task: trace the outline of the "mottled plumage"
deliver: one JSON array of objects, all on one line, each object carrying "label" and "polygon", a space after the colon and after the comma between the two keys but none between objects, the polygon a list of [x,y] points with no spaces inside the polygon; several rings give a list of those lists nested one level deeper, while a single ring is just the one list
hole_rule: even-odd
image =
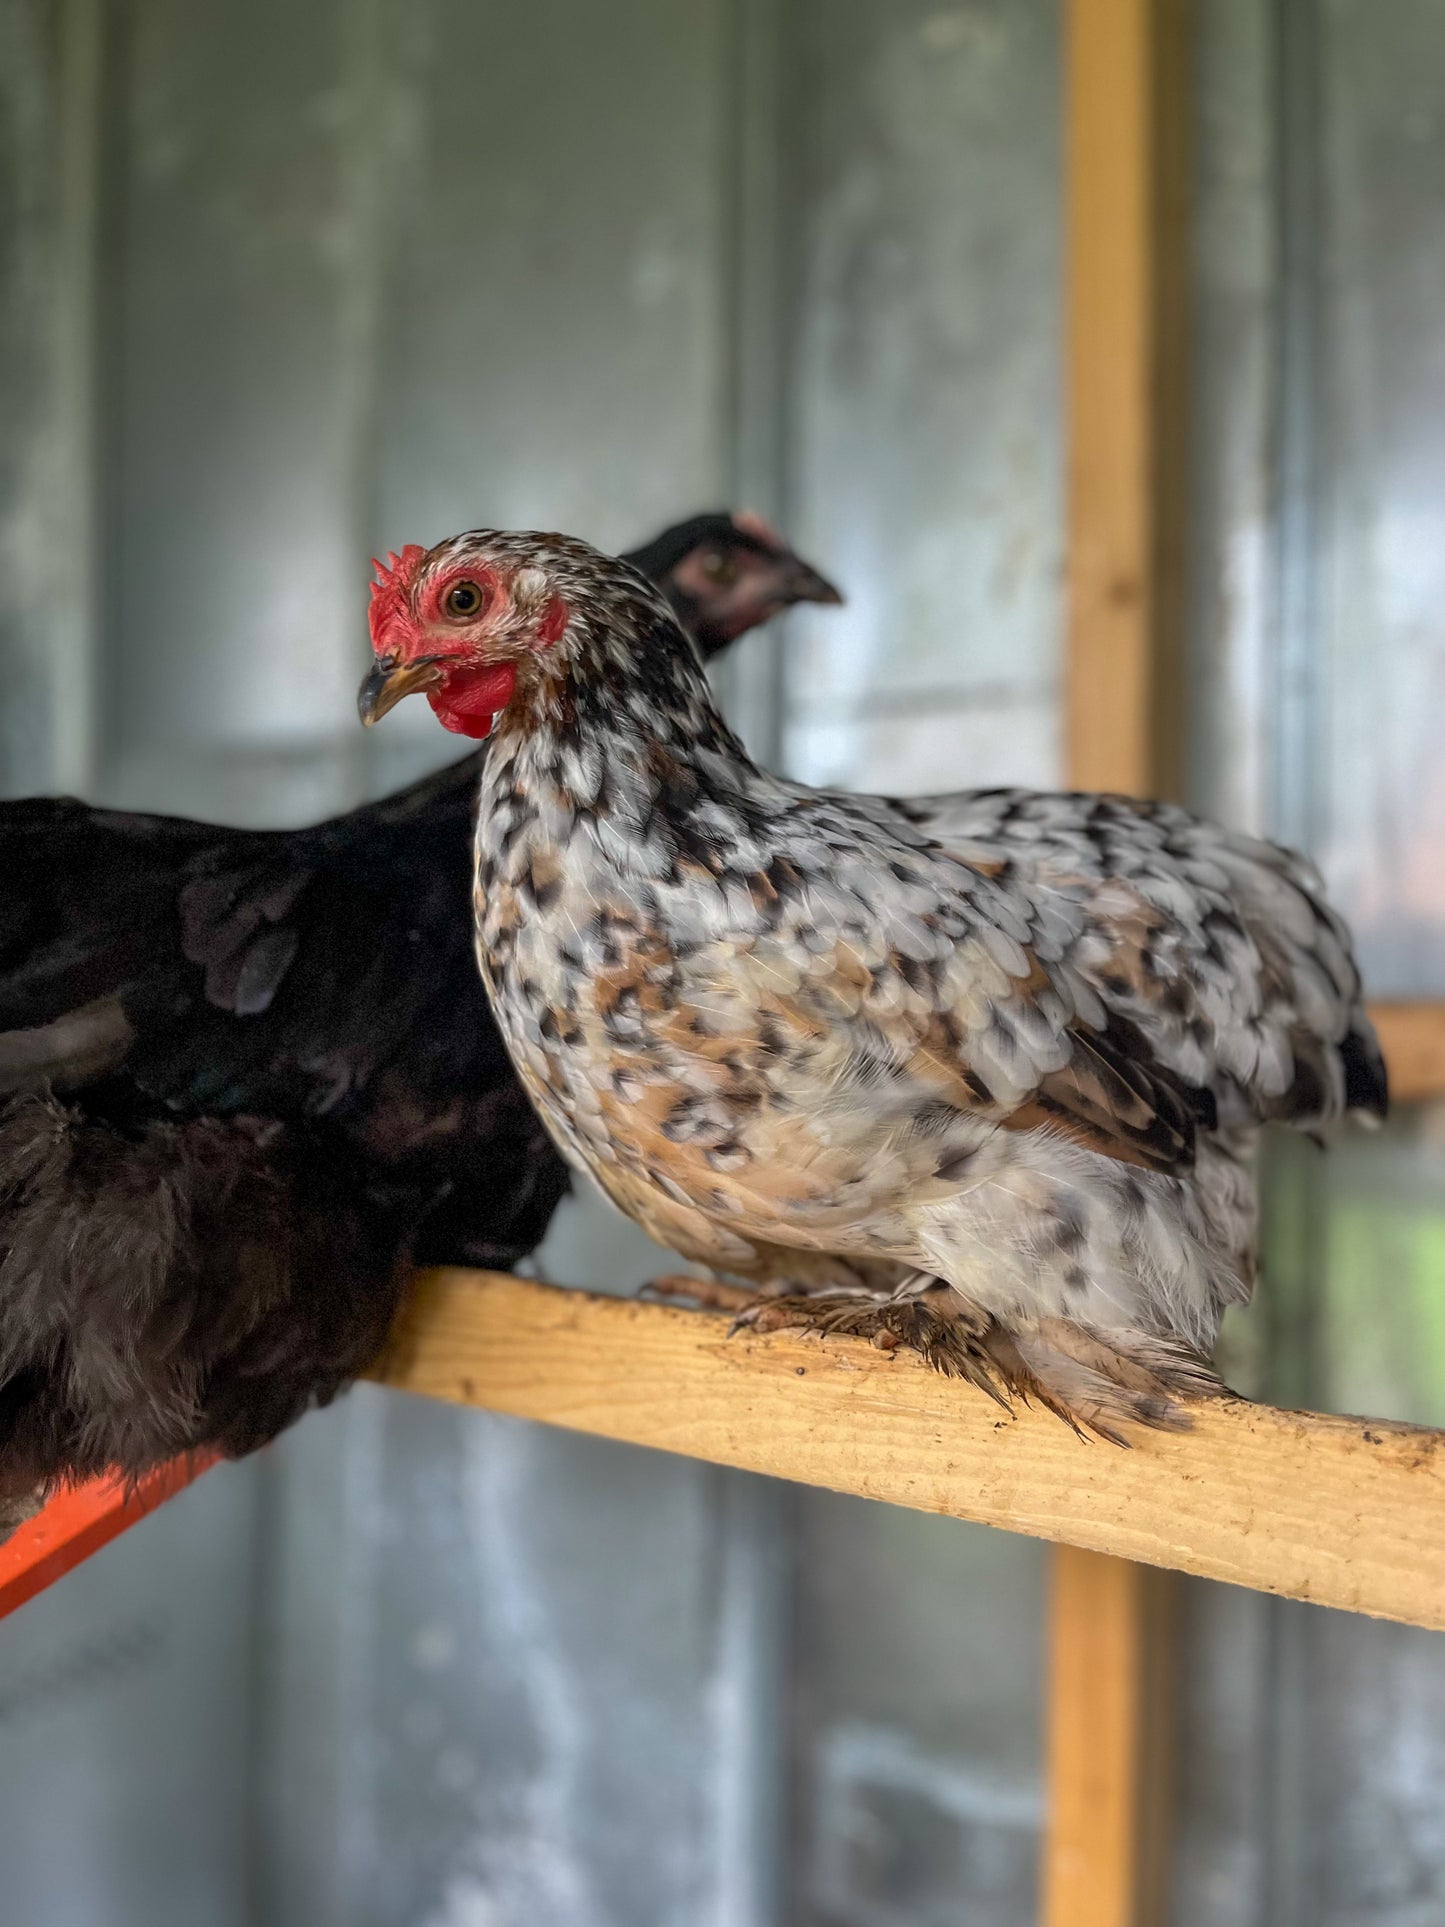
[{"label": "mottled plumage", "polygon": [[[474,969],[469,889],[479,754],[380,803],[303,831],[249,832],[39,800],[0,805],[0,1514],[56,1478],[118,1464],[133,1473],[179,1449],[212,1443],[233,1454],[248,1450],[356,1375],[379,1350],[411,1261],[509,1266],[538,1243],[567,1184],[566,1172],[513,1075]],[[837,594],[753,518],[696,517],[635,555],[678,600],[708,655],[788,601]]]},{"label": "mottled plumage", "polygon": [[[398,686],[424,661],[448,703],[476,685],[500,713],[481,788],[475,894],[480,966],[513,1061],[559,1144],[619,1206],[684,1254],[789,1292],[782,1314],[922,1343],[932,1356],[989,1383],[1040,1396],[1074,1421],[1108,1431],[1119,1417],[1166,1418],[1171,1393],[1198,1389],[1224,1306],[1249,1294],[1254,1252],[1253,1135],[1266,1120],[1313,1127],[1353,1109],[1383,1110],[1384,1078],[1344,931],[1301,859],[1170,809],[1106,797],[1006,793],[900,802],[811,790],[761,772],[726,727],[664,604],[636,574],[563,537],[479,532],[442,544],[407,569],[397,616],[376,635],[381,685]],[[461,582],[476,590],[480,614],[447,616]]]}]

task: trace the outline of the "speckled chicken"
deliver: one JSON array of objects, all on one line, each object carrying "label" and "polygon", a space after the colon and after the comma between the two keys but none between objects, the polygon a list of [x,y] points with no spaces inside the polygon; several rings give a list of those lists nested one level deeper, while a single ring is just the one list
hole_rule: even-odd
[{"label": "speckled chicken", "polygon": [[[538,1243],[568,1178],[511,1071],[473,965],[469,879],[481,752],[383,801],[307,829],[259,832],[93,809],[69,799],[0,803],[0,1533],[56,1478],[118,1465],[133,1473],[187,1446],[246,1452],[360,1372],[380,1348],[412,1261],[510,1266]],[[635,553],[633,563],[654,575],[707,656],[793,601],[838,599],[836,592],[757,518],[719,513],[692,517]]]},{"label": "speckled chicken", "polygon": [[661,598],[638,574],[565,537],[480,531],[409,555],[380,587],[372,616],[375,666],[360,699],[366,721],[418,686],[450,727],[495,733],[480,790],[475,893],[479,965],[516,1068],[560,1147],[659,1240],[704,1263],[766,1284],[757,1315],[902,1340],[996,1393],[1038,1397],[1076,1425],[1117,1437],[1120,1420],[1172,1421],[1177,1399],[1215,1384],[1203,1362],[1226,1306],[1248,1296],[1254,1264],[1253,1140],[1268,1121],[1311,1129],[1349,1112],[1383,1113],[1386,1081],[1344,929],[1302,858],[1168,808],[1102,796],[1005,793],[901,802],[811,790],[760,771],[725,725]]}]

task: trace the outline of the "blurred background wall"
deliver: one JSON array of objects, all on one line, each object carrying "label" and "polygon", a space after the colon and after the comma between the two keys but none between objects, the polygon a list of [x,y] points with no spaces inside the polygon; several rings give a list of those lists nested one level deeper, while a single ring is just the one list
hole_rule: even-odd
[{"label": "blurred background wall", "polygon": [[[849,604],[752,640],[725,671],[726,694],[754,748],[810,780],[903,790],[1058,780],[1061,511],[1059,16],[1052,0],[314,0],[0,0],[0,784],[256,824],[299,822],[381,792],[456,750],[419,705],[367,738],[354,725],[369,554],[483,522],[566,527],[613,547],[718,501],[757,505],[847,588]],[[360,1389],[252,1464],[221,1470],[0,1630],[0,1848],[5,1918],[50,1927],[917,1927],[1033,1918],[1045,1553],[1029,1541]],[[1312,847],[1355,920],[1378,994],[1445,996],[1445,542],[1445,0],[1212,0],[1196,9],[1195,438],[1191,656],[1192,800]],[[1199,1584],[1186,1588],[1176,1918],[1187,1927],[1431,1927],[1445,1912],[1445,1655],[1437,1638]],[[1235,1382],[1272,1396],[1445,1423],[1445,1118],[1416,1111],[1371,1142],[1273,1160],[1267,1287],[1225,1342]],[[629,1228],[584,1200],[567,1206],[538,1262],[556,1280],[628,1289],[659,1264]]]}]

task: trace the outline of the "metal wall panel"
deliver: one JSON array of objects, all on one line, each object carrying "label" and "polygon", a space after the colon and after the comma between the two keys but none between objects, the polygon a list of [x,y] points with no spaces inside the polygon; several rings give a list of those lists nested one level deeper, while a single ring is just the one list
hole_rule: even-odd
[{"label": "metal wall panel", "polygon": [[[1442,877],[1435,753],[1445,639],[1430,581],[1441,547],[1427,532],[1445,497],[1438,457],[1443,256],[1437,216],[1445,85],[1441,7],[1223,0],[1197,12],[1199,72],[1193,656],[1194,794],[1207,808],[1310,846],[1356,926],[1372,991],[1438,994]],[[1185,1590],[1174,1910],[1181,1927],[1420,1927],[1439,1916],[1445,1867],[1436,1743],[1445,1661],[1440,1637],[1190,1581]],[[1338,1133],[1326,1160],[1306,1144],[1279,1142],[1267,1157],[1265,1270],[1255,1307],[1227,1318],[1222,1356],[1232,1383],[1277,1401],[1440,1423],[1445,1414],[1441,1312],[1445,1302],[1445,1140],[1437,1107],[1403,1115],[1377,1136]]]},{"label": "metal wall panel", "polygon": [[1059,24],[1054,0],[993,0],[943,7],[930,0],[805,0],[793,10],[794,311],[790,363],[790,516],[797,534],[846,580],[848,608],[802,615],[788,661],[787,752],[794,771],[809,780],[911,790],[1057,779],[1062,479],[1060,429]]},{"label": "metal wall panel", "polygon": [[[791,258],[787,461],[789,529],[839,576],[850,598],[844,611],[800,612],[789,635],[784,746],[790,769],[807,779],[885,791],[1058,781],[1062,462],[1060,407],[1059,16],[1052,0],[877,4],[872,0],[804,0],[791,10],[785,85]],[[798,1495],[797,1593],[790,1675],[796,1687],[789,1923],[866,1927],[1032,1918],[1040,1811],[1039,1697],[1044,1551],[1033,1542],[808,1491]]]},{"label": "metal wall panel", "polygon": [[[826,1900],[857,1815],[922,1843],[913,1891],[944,1907],[958,1890],[1005,1904],[1031,1892],[1036,1809],[1038,1549],[838,1501],[823,1531],[806,1515],[795,1548],[807,1572],[807,1637],[786,1640],[791,1504],[763,1481],[360,1393],[347,1402],[345,1450],[308,1427],[304,1480],[349,1494],[345,1543],[308,1544],[305,1512],[286,1507],[280,1620],[302,1637],[324,1595],[315,1562],[337,1561],[340,1640],[329,1679],[340,1764],[319,1805],[273,1802],[271,1889],[283,1920],[592,1922],[783,1921]],[[481,520],[544,521],[625,543],[677,511],[726,494],[740,380],[726,326],[768,247],[823,225],[847,123],[828,90],[862,87],[894,17],[888,8],[773,23],[751,9],[502,10],[413,8],[374,104],[380,144],[372,541],[389,546]],[[960,527],[966,562],[988,555],[994,597],[1011,625],[1009,702],[1022,718],[1011,776],[1051,774],[1057,489],[1053,11],[990,7],[910,16],[897,52],[904,81],[876,107],[899,149],[876,167],[895,216],[930,171],[990,160],[977,198],[934,189],[887,305],[874,302],[873,339],[903,324],[921,282],[939,319],[949,291],[962,300],[988,194],[1011,177],[1016,224],[1037,211],[1043,234],[1012,250],[1009,285],[1029,327],[997,289],[940,364],[953,420],[995,409],[970,461],[962,522],[942,438],[911,507],[917,541]],[[883,384],[829,417],[817,386],[788,431],[800,453],[792,528],[876,615],[873,640],[906,679],[915,651],[879,600],[869,541],[855,541],[849,505],[869,491],[834,469],[827,436],[883,437],[898,395]],[[619,1288],[656,1270],[659,1256],[593,1202],[567,1206],[539,1259],[550,1276]],[[780,205],[751,208],[768,233],[738,237],[729,115],[759,127],[757,101],[730,91],[740,69],[781,104]],[[870,1699],[852,1681],[863,1629],[849,1568],[877,1568],[877,1608],[911,1624],[908,1654]],[[1014,517],[987,494],[1002,427],[995,358],[1013,352],[1033,478]],[[855,290],[827,278],[791,291],[780,353],[839,318]],[[372,786],[437,755],[437,735],[421,709],[379,742]],[[782,1894],[789,1747],[810,1847],[791,1899]],[[918,153],[901,127],[920,88],[943,88],[952,112],[940,141]],[[295,1787],[308,1735],[272,1700],[282,1785]],[[968,52],[981,34],[1009,100],[968,85]],[[959,659],[933,581],[936,668]],[[304,1838],[313,1821],[338,1847],[332,1873]],[[940,780],[958,780],[959,703]],[[1036,144],[1007,149],[1016,117],[1031,115]],[[996,1617],[1016,1628],[1005,1664],[994,1650]],[[936,1668],[960,1675],[940,1718]],[[1020,524],[1035,516],[1037,549],[1019,558]],[[792,1740],[789,1681],[809,1708]],[[758,73],[758,49],[784,57],[781,70]],[[1002,1771],[1000,1799],[969,1804]],[[546,67],[541,99],[523,81]],[[914,715],[930,697],[914,675]],[[484,83],[490,111],[468,111]]]},{"label": "metal wall panel", "polygon": [[[0,1628],[0,1917],[50,1927],[241,1927],[247,1917],[251,1827],[255,1475],[251,1468],[224,1468]],[[92,302],[97,277],[99,108],[105,37],[100,9],[86,0],[47,5],[16,2],[0,8],[0,562],[6,587],[0,602],[0,793],[11,795],[85,784],[90,773],[95,463]]]},{"label": "metal wall panel", "polygon": [[250,1467],[222,1467],[0,1627],[0,1915],[15,1927],[248,1927],[251,1833],[255,1480]]},{"label": "metal wall panel", "polygon": [[346,1922],[458,1922],[476,1918],[549,1927],[655,1927],[716,1916],[723,1882],[718,1856],[721,1786],[730,1768],[721,1703],[731,1684],[725,1673],[718,1472],[709,1468],[519,1423],[438,1411],[409,1400],[367,1393],[376,1479],[360,1519],[373,1552],[355,1608],[364,1627],[349,1709],[350,1785],[342,1835]]},{"label": "metal wall panel", "polygon": [[1320,362],[1317,401],[1322,423],[1319,554],[1322,685],[1314,730],[1322,814],[1320,855],[1355,925],[1376,995],[1445,995],[1445,767],[1438,750],[1445,695],[1445,547],[1440,535],[1445,493],[1445,271],[1445,7],[1440,0],[1396,0],[1385,10],[1364,0],[1324,0],[1319,9]]},{"label": "metal wall panel", "polygon": [[[721,1916],[738,1881],[720,1850],[761,1711],[750,1681],[731,1661],[737,1610],[722,1579],[734,1545],[732,1480],[705,1467],[365,1392],[348,1401],[337,1724],[336,1865],[324,1916],[357,1927],[486,1919],[547,1927],[634,1927]],[[375,388],[367,532],[378,549],[486,522],[566,527],[618,546],[724,494],[727,265],[724,119],[730,107],[725,10],[713,0],[635,0],[605,9],[434,4],[381,10],[392,48],[373,106],[383,150],[375,218]],[[620,1287],[657,1269],[659,1255],[589,1194],[567,1206],[540,1262],[567,1281]],[[371,787],[456,749],[421,706],[376,737]],[[274,1884],[283,1919],[314,1921],[319,1883],[297,1842],[294,1819]],[[308,1551],[292,1530],[285,1586],[304,1584]]]},{"label": "metal wall panel", "polygon": [[[798,0],[514,8],[342,0],[312,10],[134,0],[101,29],[91,0],[1,13],[6,155],[0,540],[9,563],[4,781],[13,790],[84,780],[92,732],[107,796],[260,821],[312,814],[453,751],[419,705],[363,746],[348,718],[364,640],[361,554],[484,519],[554,522],[617,544],[759,475],[796,535],[851,591],[848,611],[800,618],[787,672],[786,754],[804,775],[896,789],[1056,777],[1059,523],[1057,9],[1043,0]],[[108,1879],[118,1920],[240,1918],[247,1748],[261,1763],[253,1907],[271,1923],[804,1921],[857,1924],[1027,1917],[1038,1806],[1038,1548],[920,1518],[365,1393],[304,1427],[265,1467],[201,1485],[128,1579],[120,1547],[54,1599],[86,1600],[81,1675],[113,1622],[127,1679],[27,1727],[2,1847],[9,1891],[46,1893],[49,1814],[79,1789],[97,1849],[66,1870],[78,1920]],[[1437,567],[1441,98],[1441,5],[1330,3],[1218,1],[1201,14],[1200,445],[1195,586],[1196,791],[1228,815],[1314,838],[1365,931],[1378,988],[1440,990]],[[1177,1910],[1186,1927],[1323,1920],[1419,1927],[1439,1906],[1439,1643],[1428,1636],[1191,1587]],[[1327,1210],[1306,1161],[1276,1169],[1271,1283],[1255,1326],[1233,1342],[1241,1376],[1295,1396],[1439,1419],[1441,1128],[1426,1116],[1334,1157]],[[783,271],[754,349],[790,373],[779,463],[740,461],[738,318],[749,250],[778,248]],[[576,1206],[542,1256],[556,1276],[621,1284],[659,1262],[621,1227]],[[0,1633],[0,1722],[77,1668]],[[1313,117],[1273,119],[1286,92],[1273,19],[1317,62]],[[1281,243],[1282,172],[1317,188],[1315,250]],[[772,204],[737,130],[777,137]],[[267,1663],[252,1672],[251,1587],[261,1590]],[[62,1610],[13,1625],[60,1640]]]},{"label": "metal wall panel", "polygon": [[138,0],[121,15],[107,91],[112,117],[105,149],[107,277],[100,352],[107,409],[102,612],[96,679],[104,712],[102,778],[108,798],[235,820],[296,821],[356,794],[359,757],[351,716],[365,607],[356,465],[370,370],[351,310],[363,296],[369,213],[354,158],[365,136],[366,87],[351,48],[360,11],[338,0],[300,9],[276,0],[195,10],[175,0]]},{"label": "metal wall panel", "polygon": [[1359,1620],[1345,1614],[1297,1609],[1305,1652],[1305,1716],[1301,1750],[1307,1762],[1307,1797],[1301,1846],[1305,1892],[1294,1918],[1317,1927],[1431,1927],[1445,1915],[1445,1677],[1439,1634]]},{"label": "metal wall panel", "polygon": [[1023,1922],[1034,1917],[1042,1803],[1040,1748],[1046,1549],[1034,1541],[832,1495],[800,1494],[796,1616],[795,1809],[790,1922],[825,1927],[948,1927],[960,1920]]},{"label": "metal wall panel", "polygon": [[1445,789],[1435,742],[1445,703],[1445,637],[1438,520],[1445,493],[1445,334],[1445,246],[1437,213],[1445,195],[1445,11],[1437,0],[1404,0],[1385,11],[1356,0],[1282,0],[1269,10],[1225,0],[1199,12],[1200,101],[1194,601],[1194,792],[1207,807],[1309,844],[1356,929],[1370,987],[1376,996],[1445,994]]},{"label": "metal wall panel", "polygon": [[1273,710],[1279,617],[1277,410],[1279,311],[1275,99],[1270,10],[1253,0],[1217,0],[1194,14],[1195,110],[1193,276],[1191,525],[1189,529],[1186,777],[1189,802],[1206,813],[1263,834],[1272,827],[1275,763],[1267,722]]},{"label": "metal wall panel", "polygon": [[[6,698],[0,705],[0,780],[7,795],[44,788],[54,779],[57,724],[52,654],[55,644],[53,597],[64,572],[55,565],[65,528],[57,460],[62,450],[64,405],[55,346],[63,279],[61,208],[64,170],[63,51],[56,10],[15,3],[0,11],[0,561],[8,590],[0,602],[0,669]],[[72,555],[72,566],[84,566],[84,557]]]},{"label": "metal wall panel", "polygon": [[[391,547],[480,525],[562,527],[614,548],[637,543],[672,519],[726,495],[727,182],[721,177],[730,112],[729,9],[719,0],[639,0],[593,9],[558,0],[518,8],[434,1],[388,9],[388,69],[378,115],[387,153],[386,182],[370,236],[381,284],[369,539]],[[420,706],[377,735],[378,775],[439,754],[437,726]]]}]

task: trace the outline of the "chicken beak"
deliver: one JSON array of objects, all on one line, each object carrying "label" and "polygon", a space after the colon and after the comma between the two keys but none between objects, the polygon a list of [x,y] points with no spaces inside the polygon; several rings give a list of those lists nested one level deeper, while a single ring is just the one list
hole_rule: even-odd
[{"label": "chicken beak", "polygon": [[408,695],[436,685],[441,681],[443,672],[439,658],[425,657],[402,661],[395,657],[383,656],[376,659],[362,684],[358,694],[358,711],[362,726],[370,728]]},{"label": "chicken beak", "polygon": [[795,557],[785,583],[787,598],[790,603],[807,602],[835,606],[842,605],[845,599],[839,590],[818,572],[800,559]]}]

